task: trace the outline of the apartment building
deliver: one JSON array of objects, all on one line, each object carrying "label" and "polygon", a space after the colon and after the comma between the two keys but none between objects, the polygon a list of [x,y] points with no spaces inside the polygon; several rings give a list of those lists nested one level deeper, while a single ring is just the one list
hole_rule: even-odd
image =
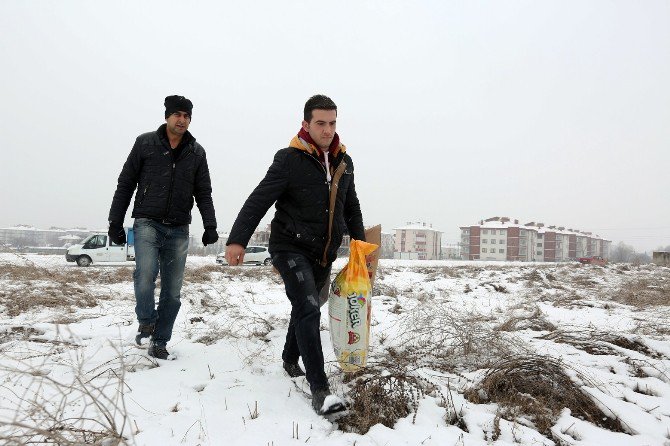
[{"label": "apartment building", "polygon": [[563,227],[551,226],[546,226],[542,223],[530,222],[521,225],[518,220],[505,217],[493,217],[482,221],[476,225],[460,227],[461,231],[461,242],[462,258],[472,260],[529,261],[537,261],[556,262],[572,260],[581,257],[597,255],[608,257],[612,242],[591,233]]},{"label": "apartment building", "polygon": [[432,225],[421,222],[414,223],[408,222],[404,227],[394,228],[395,234],[395,241],[394,258],[399,259],[436,260],[441,259],[441,238],[442,232],[432,228]]}]

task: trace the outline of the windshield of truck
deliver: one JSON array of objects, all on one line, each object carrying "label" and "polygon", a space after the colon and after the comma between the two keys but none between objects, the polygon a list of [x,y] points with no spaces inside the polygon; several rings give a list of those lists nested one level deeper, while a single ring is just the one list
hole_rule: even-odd
[{"label": "windshield of truck", "polygon": [[98,234],[89,238],[84,244],[84,248],[89,249],[93,249],[98,248],[105,247],[107,243],[107,235]]},{"label": "windshield of truck", "polygon": [[86,244],[91,238],[95,237],[95,234],[91,234],[93,235],[90,235],[84,239],[81,243],[82,244]]}]

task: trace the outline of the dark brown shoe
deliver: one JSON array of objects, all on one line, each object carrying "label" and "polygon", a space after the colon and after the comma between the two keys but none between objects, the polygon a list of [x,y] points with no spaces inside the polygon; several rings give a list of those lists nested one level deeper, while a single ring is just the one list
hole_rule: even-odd
[{"label": "dark brown shoe", "polygon": [[[155,326],[154,324],[139,324],[138,332],[135,339],[138,346],[142,346],[144,342],[144,344],[148,343],[149,338],[153,334]],[[148,341],[144,341],[146,339]]]},{"label": "dark brown shoe", "polygon": [[295,377],[305,376],[305,372],[301,369],[297,362],[295,363],[289,363],[284,361],[283,363],[283,367],[284,369],[291,378],[297,378]]}]

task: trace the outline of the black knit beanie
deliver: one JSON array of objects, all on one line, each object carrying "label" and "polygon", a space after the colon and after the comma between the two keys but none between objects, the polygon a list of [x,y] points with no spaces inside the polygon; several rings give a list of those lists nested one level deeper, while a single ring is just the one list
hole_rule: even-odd
[{"label": "black knit beanie", "polygon": [[166,109],[165,112],[165,118],[168,118],[172,113],[180,111],[185,112],[192,118],[192,111],[193,105],[191,101],[183,96],[176,95],[172,95],[165,98],[164,104]]}]

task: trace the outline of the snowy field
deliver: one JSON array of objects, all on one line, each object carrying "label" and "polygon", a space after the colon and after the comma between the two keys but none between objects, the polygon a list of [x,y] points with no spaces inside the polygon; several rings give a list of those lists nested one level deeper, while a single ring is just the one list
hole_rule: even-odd
[{"label": "snowy field", "polygon": [[[136,327],[131,264],[103,264],[80,269],[60,256],[0,254],[0,444],[277,445],[581,445],[617,446],[670,445],[670,269],[656,266],[553,264],[461,262],[381,261],[373,300],[370,368],[357,376],[344,376],[333,361],[326,310],[322,315],[322,338],[331,388],[351,404],[349,413],[338,419],[325,419],[313,413],[307,383],[287,377],[281,367],[281,354],[290,308],[279,277],[268,267],[221,267],[210,257],[189,257],[182,295],[182,305],[169,347],[177,361],[156,361],[133,343]],[[340,258],[333,272],[345,264]]]}]

